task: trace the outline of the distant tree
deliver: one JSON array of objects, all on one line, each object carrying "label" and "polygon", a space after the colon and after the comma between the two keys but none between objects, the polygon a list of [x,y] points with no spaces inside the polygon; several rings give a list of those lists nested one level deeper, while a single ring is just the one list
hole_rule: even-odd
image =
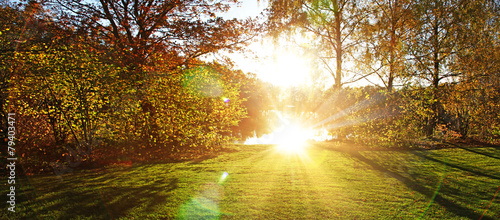
[{"label": "distant tree", "polygon": [[272,95],[278,93],[276,88],[269,83],[263,82],[254,75],[250,75],[242,80],[241,97],[245,100],[243,103],[247,110],[247,116],[241,120],[239,124],[233,128],[233,135],[243,140],[254,135],[260,136],[264,134],[272,132],[270,122],[265,113],[274,109]]}]

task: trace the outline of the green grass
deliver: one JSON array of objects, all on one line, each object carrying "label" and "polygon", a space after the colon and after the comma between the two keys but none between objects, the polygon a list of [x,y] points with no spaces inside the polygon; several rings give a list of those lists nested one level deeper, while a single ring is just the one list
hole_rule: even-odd
[{"label": "green grass", "polygon": [[[272,146],[261,145],[249,146],[239,145],[231,146],[233,152],[222,154],[215,158],[199,161],[159,164],[134,164],[130,167],[118,166],[102,169],[78,171],[64,175],[61,180],[54,175],[22,177],[18,181],[16,214],[8,213],[5,201],[0,219],[184,219],[358,219],[480,219],[484,212],[482,219],[500,219],[500,195],[494,196],[500,186],[500,148],[489,147],[477,148],[457,148],[423,151],[367,151],[349,150],[349,146],[331,143],[316,143],[307,148],[307,155],[290,155],[278,153]],[[3,195],[8,194],[6,181],[4,177],[1,191]],[[225,180],[220,180],[224,172],[229,173]]]}]

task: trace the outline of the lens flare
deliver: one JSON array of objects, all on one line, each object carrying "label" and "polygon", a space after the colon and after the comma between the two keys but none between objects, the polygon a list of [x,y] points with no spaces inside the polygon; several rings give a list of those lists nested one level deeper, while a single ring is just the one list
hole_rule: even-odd
[{"label": "lens flare", "polygon": [[226,172],[224,172],[221,177],[219,181],[219,184],[223,183],[228,175],[228,173]]}]

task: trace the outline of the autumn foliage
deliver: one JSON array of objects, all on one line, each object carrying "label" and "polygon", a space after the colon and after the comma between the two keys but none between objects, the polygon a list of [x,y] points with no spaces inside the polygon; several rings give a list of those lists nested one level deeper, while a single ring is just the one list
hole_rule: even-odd
[{"label": "autumn foliage", "polygon": [[[208,1],[102,1],[100,7],[92,4],[85,6],[75,1],[55,1],[44,5],[33,2],[23,5],[2,5],[2,26],[0,37],[2,44],[2,113],[16,112],[18,116],[18,131],[20,135],[18,153],[29,172],[49,171],[54,163],[63,166],[82,162],[87,165],[98,164],[102,160],[130,159],[135,160],[171,160],[186,159],[217,151],[219,147],[234,139],[230,133],[247,114],[240,91],[247,80],[247,75],[216,62],[204,62],[198,57],[223,49],[238,49],[252,29],[251,21],[225,20],[216,17],[214,12],[226,10],[225,4]],[[71,10],[88,12],[77,16],[71,14]],[[103,24],[101,19],[108,19],[108,24]]]},{"label": "autumn foliage", "polygon": [[[496,1],[414,0],[340,1],[308,0],[291,1],[277,0],[270,1],[266,26],[261,28],[254,20],[223,20],[218,14],[226,11],[236,0],[181,0],[110,1],[51,0],[43,2],[2,3],[0,10],[0,96],[2,140],[6,137],[7,113],[16,112],[19,137],[17,152],[29,172],[51,171],[51,164],[98,164],[104,161],[167,161],[194,158],[217,152],[225,143],[271,132],[274,121],[268,116],[279,110],[302,120],[310,127],[325,129],[337,139],[381,146],[411,146],[415,142],[465,139],[472,138],[487,142],[497,142],[500,134],[500,32],[500,7]],[[228,51],[241,50],[248,40],[264,32],[276,38],[302,33],[312,39],[305,45],[296,46],[314,55],[312,61],[315,68],[333,78],[334,85],[330,88],[290,88],[283,90],[262,82],[253,75],[237,70],[228,61],[207,61],[203,57],[222,50]],[[374,85],[354,88],[349,85],[369,78]]]}]

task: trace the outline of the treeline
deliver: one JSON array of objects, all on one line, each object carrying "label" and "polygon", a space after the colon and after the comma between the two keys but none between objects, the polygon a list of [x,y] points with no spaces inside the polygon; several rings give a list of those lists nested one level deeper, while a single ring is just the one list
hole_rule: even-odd
[{"label": "treeline", "polygon": [[256,24],[252,21],[226,20],[216,17],[215,13],[227,10],[228,2],[197,1],[115,1],[85,2],[69,0],[19,3],[5,3],[0,7],[1,93],[2,142],[7,132],[6,114],[16,112],[16,153],[27,172],[54,171],[61,173],[83,163],[88,165],[108,160],[178,160],[217,151],[222,145],[251,133],[258,124],[247,119],[249,114],[256,115],[259,110],[252,106],[265,100],[258,91],[261,84],[255,77],[232,69],[230,63],[207,62],[200,60],[201,56],[222,50],[238,50],[245,42],[256,34]]},{"label": "treeline", "polygon": [[[313,121],[315,126],[328,129],[339,139],[348,140],[371,145],[395,147],[414,147],[420,145],[436,144],[436,141],[468,140],[472,139],[488,143],[498,142],[500,138],[500,119],[498,115],[500,109],[498,102],[500,95],[496,86],[485,89],[464,91],[462,85],[444,84],[440,86],[439,99],[433,99],[434,91],[428,87],[407,87],[389,92],[373,86],[368,86],[360,88],[346,88],[325,93],[318,112],[318,119]],[[437,111],[433,111],[432,105],[438,105]],[[429,135],[429,126],[435,126]],[[430,123],[431,119],[435,124]]]},{"label": "treeline", "polygon": [[[301,45],[306,55],[312,56],[318,69],[334,78],[333,88],[324,94],[322,101],[314,105],[322,109],[313,111],[318,114],[319,126],[327,127],[340,137],[351,136],[361,141],[369,139],[397,142],[413,138],[432,138],[445,135],[464,138],[473,137],[485,140],[498,140],[500,124],[499,112],[500,70],[500,3],[493,0],[377,0],[373,1],[355,0],[299,0],[295,1],[274,0],[270,2],[268,29],[273,36],[294,35],[299,33],[313,40]],[[372,81],[372,87],[354,89],[346,87],[353,83],[365,79]]]},{"label": "treeline", "polygon": [[[6,138],[8,112],[16,112],[18,138],[16,152],[29,172],[50,171],[55,167],[107,159],[162,160],[186,158],[212,152],[228,141],[270,132],[272,122],[262,113],[285,106],[294,106],[293,111],[316,128],[325,128],[340,138],[351,138],[360,142],[381,144],[400,143],[413,139],[442,137],[463,138],[471,137],[489,141],[497,140],[500,133],[500,21],[499,3],[492,0],[378,0],[374,1],[352,0],[271,0],[265,28],[250,20],[224,20],[216,15],[227,10],[233,0],[221,1],[196,0],[176,1],[147,0],[143,1],[110,1],[51,0],[47,1],[3,2],[0,10],[0,95],[2,142]],[[233,70],[230,63],[205,62],[200,57],[222,50],[241,50],[246,41],[263,32],[277,37],[301,32],[309,37],[310,42],[300,45],[315,61],[317,70],[331,75],[335,83],[327,92],[319,89],[299,89],[289,92],[289,100],[280,100],[280,90],[261,82],[254,76]],[[374,85],[362,88],[349,88],[350,83],[378,77]]]}]

